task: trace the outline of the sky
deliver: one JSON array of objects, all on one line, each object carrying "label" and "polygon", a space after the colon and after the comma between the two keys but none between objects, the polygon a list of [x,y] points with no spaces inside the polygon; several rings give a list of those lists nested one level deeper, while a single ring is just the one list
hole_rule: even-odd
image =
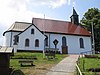
[{"label": "sky", "polygon": [[34,17],[39,18],[44,18],[44,14],[45,15],[45,19],[52,19],[66,21],[70,21],[70,16],[72,15],[72,11],[73,7],[74,7],[79,16],[80,21],[81,20],[84,14],[84,13],[88,11],[88,9],[96,7],[94,8],[96,8],[100,9],[100,0],[0,0],[0,44],[1,46],[4,45],[5,39],[6,38],[2,35],[4,31],[6,31],[13,23],[17,21],[20,22],[27,22],[31,23],[32,22],[32,18]]}]

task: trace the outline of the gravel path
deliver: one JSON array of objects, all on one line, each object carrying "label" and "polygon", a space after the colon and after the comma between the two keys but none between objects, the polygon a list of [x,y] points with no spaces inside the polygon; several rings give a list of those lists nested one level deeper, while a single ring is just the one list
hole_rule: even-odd
[{"label": "gravel path", "polygon": [[70,55],[64,59],[59,63],[55,66],[51,68],[51,70],[45,75],[73,75],[73,74],[75,71],[75,65],[79,55]]}]

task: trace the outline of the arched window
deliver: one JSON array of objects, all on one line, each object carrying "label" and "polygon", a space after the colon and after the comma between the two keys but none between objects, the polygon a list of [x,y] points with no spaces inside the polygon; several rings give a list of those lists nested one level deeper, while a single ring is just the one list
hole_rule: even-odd
[{"label": "arched window", "polygon": [[19,37],[20,36],[16,35],[14,37],[14,45],[18,45],[17,44],[19,41]]},{"label": "arched window", "polygon": [[39,40],[37,38],[35,41],[35,47],[39,47]]},{"label": "arched window", "polygon": [[79,40],[80,44],[80,48],[84,48],[84,43],[83,38],[80,38]]},{"label": "arched window", "polygon": [[31,34],[34,34],[34,29],[31,29]]},{"label": "arched window", "polygon": [[48,36],[46,36],[45,41],[45,46],[48,46]]},{"label": "arched window", "polygon": [[62,37],[62,46],[65,47],[66,45],[66,37]]},{"label": "arched window", "polygon": [[29,39],[26,39],[25,42],[25,47],[29,47]]},{"label": "arched window", "polygon": [[19,42],[19,36],[17,36],[17,42]]}]

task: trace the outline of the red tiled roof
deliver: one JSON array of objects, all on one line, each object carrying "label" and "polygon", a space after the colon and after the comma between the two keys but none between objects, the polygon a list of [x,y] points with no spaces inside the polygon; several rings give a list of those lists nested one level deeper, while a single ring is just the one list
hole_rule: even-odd
[{"label": "red tiled roof", "polygon": [[33,18],[32,21],[33,24],[37,26],[36,27],[40,29],[40,31],[48,32],[57,33],[67,34],[74,35],[80,35],[89,36],[92,35],[88,32],[90,31],[88,31],[79,25],[72,24],[71,22],[61,21],[56,20],[44,19],[37,18]]}]

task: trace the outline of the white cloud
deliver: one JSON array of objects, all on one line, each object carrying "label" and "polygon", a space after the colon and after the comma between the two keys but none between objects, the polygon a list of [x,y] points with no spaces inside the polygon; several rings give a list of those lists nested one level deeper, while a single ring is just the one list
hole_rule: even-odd
[{"label": "white cloud", "polygon": [[[30,22],[32,21],[32,17],[38,17],[43,18],[44,16],[44,14],[40,13],[33,12],[33,11],[28,9],[28,5],[34,6],[35,5],[43,5],[54,8],[60,7],[66,4],[67,3],[68,4],[69,3],[70,5],[70,0],[0,0],[0,23],[0,27],[2,27],[1,25],[3,25],[3,29],[4,28],[9,28],[13,22],[14,24],[15,21],[19,21]],[[0,29],[0,33],[1,35],[2,31],[6,30],[5,29],[1,31]],[[1,36],[0,40],[4,39],[2,37]],[[45,18],[49,18],[51,17],[47,17]]]},{"label": "white cloud", "polygon": [[28,0],[5,0],[7,1],[3,0],[0,0],[0,23],[6,26],[10,26],[13,22],[18,21],[24,21],[31,22],[33,16],[34,17],[43,17],[43,14],[39,13],[32,12],[31,10],[27,10],[27,4],[26,4]]},{"label": "white cloud", "polygon": [[33,5],[38,6],[44,5],[48,6],[52,8],[57,8],[62,6],[66,4],[66,3],[70,3],[70,0],[31,0]]},{"label": "white cloud", "polygon": [[[0,45],[2,45],[4,41],[3,42],[4,38],[2,35],[2,33],[3,33],[5,29],[6,31],[8,27],[9,28],[13,22],[14,23],[16,21],[33,22],[32,21],[32,17],[43,17],[43,14],[39,13],[32,12],[32,11],[27,9],[27,3],[26,5],[27,2],[28,0],[5,0],[7,1],[3,0],[0,0]],[[27,1],[26,2],[25,2],[23,1]]]},{"label": "white cloud", "polygon": [[50,1],[50,6],[53,8],[62,7],[60,6],[65,5],[67,1],[65,0],[56,0],[54,3],[54,0]]},{"label": "white cloud", "polygon": [[32,4],[35,5],[48,5],[49,7],[56,8],[61,6],[65,4],[67,3],[65,2],[69,1],[68,2],[70,5],[70,0],[4,0],[0,0],[0,23],[4,25],[5,26],[10,26],[13,22],[18,21],[24,21],[31,22],[32,17],[43,17],[43,14],[42,13],[38,13],[32,12],[32,11],[27,9],[28,5]]},{"label": "white cloud", "polygon": [[56,2],[51,1],[51,6],[54,8],[56,8],[66,4],[67,1],[65,0],[56,0]]}]

